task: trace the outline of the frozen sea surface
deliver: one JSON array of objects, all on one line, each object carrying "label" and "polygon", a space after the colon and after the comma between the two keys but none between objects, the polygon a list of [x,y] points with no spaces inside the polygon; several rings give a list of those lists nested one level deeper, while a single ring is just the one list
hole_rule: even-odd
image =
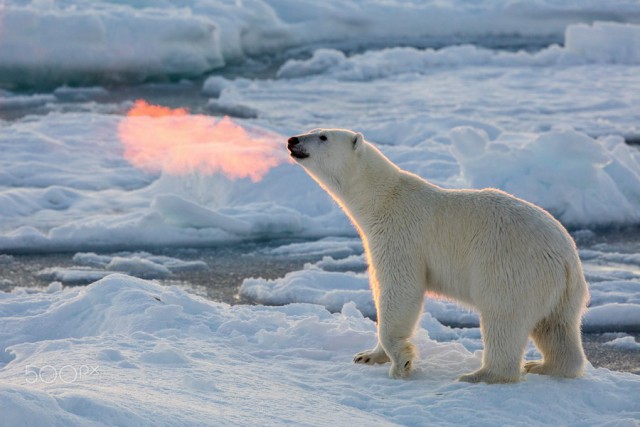
[{"label": "frozen sea surface", "polygon": [[244,279],[250,277],[279,278],[291,271],[301,269],[306,261],[316,258],[283,256],[270,253],[271,249],[277,247],[277,242],[252,243],[211,248],[153,248],[146,251],[92,252],[5,255],[0,258],[0,290],[10,292],[18,288],[30,291],[41,291],[53,283],[58,283],[62,286],[84,286],[115,272],[125,273],[136,277],[147,278],[168,286],[176,286],[208,299],[232,304],[255,303],[239,294],[239,289]]},{"label": "frozen sea surface", "polygon": [[335,45],[352,50],[400,45],[441,46],[470,42],[497,47],[528,47],[562,42],[566,27],[571,24],[606,21],[640,23],[640,8],[634,0],[612,0],[605,3],[597,0],[566,1],[538,0],[525,3],[495,0],[480,3],[468,0],[411,2],[369,0],[345,3],[338,0],[318,2],[307,0],[251,0],[243,2],[230,2],[201,0],[169,1],[62,0],[54,2],[31,0],[6,0],[0,13],[3,35],[0,41],[0,79],[11,87],[48,86],[63,83],[85,84],[99,82],[118,83],[194,76],[251,58],[282,55],[294,49],[309,52],[318,47]]},{"label": "frozen sea surface", "polygon": [[[371,51],[348,57],[337,51],[319,50],[308,60],[292,60],[281,66],[278,78],[260,79],[213,77],[201,84],[150,85],[127,92],[94,87],[81,89],[59,88],[51,94],[25,95],[10,94],[3,98],[6,111],[25,113],[0,122],[0,192],[0,250],[14,252],[119,249],[155,246],[211,245],[259,239],[352,236],[356,233],[336,204],[297,166],[288,161],[284,145],[286,136],[314,127],[347,127],[361,131],[398,165],[445,187],[498,187],[546,208],[571,229],[629,226],[640,223],[640,150],[628,144],[639,136],[640,104],[632,89],[640,84],[633,43],[626,48],[633,54],[623,55],[618,40],[640,38],[640,26],[615,24],[569,27],[566,47],[550,47],[536,53],[491,51],[470,46],[431,49],[399,48]],[[137,101],[138,94],[157,93],[151,101]],[[152,101],[171,99],[170,105],[155,107]],[[233,119],[216,119],[213,114],[231,114]],[[177,107],[190,98],[188,109]],[[592,43],[594,54],[584,48]]]}]

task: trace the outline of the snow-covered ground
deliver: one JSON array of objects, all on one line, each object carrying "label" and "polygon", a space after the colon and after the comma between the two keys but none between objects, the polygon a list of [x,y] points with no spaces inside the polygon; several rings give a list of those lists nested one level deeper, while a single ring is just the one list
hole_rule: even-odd
[{"label": "snow-covered ground", "polygon": [[[422,356],[411,379],[403,382],[387,378],[387,367],[353,365],[352,354],[375,345],[375,324],[361,315],[353,303],[346,304],[340,313],[332,314],[319,305],[295,304],[282,307],[232,306],[206,301],[175,288],[164,287],[122,275],[111,275],[89,286],[41,293],[0,294],[0,341],[7,349],[0,360],[0,407],[5,425],[280,425],[286,423],[298,425],[602,425],[635,425],[640,417],[637,397],[640,392],[640,376],[589,367],[583,380],[561,380],[528,374],[526,381],[513,385],[473,385],[455,382],[456,376],[481,365],[477,331],[462,332],[444,327],[427,315],[414,339]],[[434,341],[431,335],[440,335],[440,341]]]},{"label": "snow-covered ground", "polygon": [[[589,367],[584,379],[568,381],[529,375],[521,384],[505,386],[457,384],[454,378],[479,366],[481,345],[476,315],[450,302],[427,297],[426,312],[415,338],[422,357],[411,380],[398,382],[386,379],[386,368],[352,365],[351,355],[375,344],[375,323],[362,248],[355,231],[337,205],[286,155],[285,138],[315,127],[345,127],[361,131],[398,165],[447,188],[495,186],[543,206],[570,228],[578,242],[592,296],[584,330],[611,333],[607,347],[636,354],[639,345],[630,334],[640,331],[640,245],[636,238],[599,242],[602,229],[624,227],[637,231],[640,220],[640,151],[630,143],[640,143],[640,4],[634,0],[434,1],[322,1],[256,0],[237,2],[203,0],[173,1],[6,0],[0,7],[0,264],[11,268],[14,253],[74,252],[73,266],[53,266],[37,273],[49,285],[45,290],[19,289],[0,294],[0,422],[12,425],[303,424],[501,425],[636,425],[640,418],[640,377]],[[274,306],[229,306],[200,299],[182,288],[164,287],[141,279],[170,279],[181,271],[208,271],[204,261],[152,254],[154,248],[206,246],[288,238],[292,243],[258,250],[253,256],[312,259],[305,267],[275,279],[246,278],[240,291],[246,298]],[[11,288],[10,280],[0,276],[0,286]],[[88,287],[67,288],[62,285],[90,283]],[[538,357],[531,346],[525,357]]]}]

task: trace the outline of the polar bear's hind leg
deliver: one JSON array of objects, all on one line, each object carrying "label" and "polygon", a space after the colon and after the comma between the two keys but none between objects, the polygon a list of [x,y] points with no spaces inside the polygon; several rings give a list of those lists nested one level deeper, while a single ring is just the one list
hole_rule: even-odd
[{"label": "polar bear's hind leg", "polygon": [[553,315],[539,322],[531,334],[534,341],[543,356],[543,360],[527,362],[525,366],[526,372],[572,378],[582,376],[585,359],[581,342],[581,336],[578,321],[558,318]]},{"label": "polar bear's hind leg", "polygon": [[518,382],[521,378],[523,353],[528,339],[528,332],[524,324],[520,325],[515,322],[505,322],[505,316],[500,314],[481,314],[481,331],[485,347],[483,353],[482,367],[476,372],[460,376],[459,381],[475,383],[479,382],[494,383],[507,383]]},{"label": "polar bear's hind leg", "polygon": [[579,266],[572,268],[567,268],[567,287],[566,294],[551,314],[537,323],[531,333],[531,337],[543,356],[543,360],[527,362],[524,370],[529,373],[542,374],[571,378],[578,377],[582,375],[586,358],[583,351],[580,327],[580,321],[588,296],[587,286]]}]

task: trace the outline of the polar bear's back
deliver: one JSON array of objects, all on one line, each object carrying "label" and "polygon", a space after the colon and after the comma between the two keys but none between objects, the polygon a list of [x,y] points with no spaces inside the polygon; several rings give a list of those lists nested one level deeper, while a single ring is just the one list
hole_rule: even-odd
[{"label": "polar bear's back", "polygon": [[[496,189],[446,191],[446,196],[453,200],[449,203],[449,215],[457,217],[459,221],[471,224],[477,239],[486,238],[493,240],[501,239],[503,243],[514,242],[516,247],[526,250],[554,250],[558,252],[566,251],[567,255],[575,253],[575,246],[572,239],[564,227],[548,212],[537,206]],[[515,248],[503,247],[503,250],[514,250]]]}]

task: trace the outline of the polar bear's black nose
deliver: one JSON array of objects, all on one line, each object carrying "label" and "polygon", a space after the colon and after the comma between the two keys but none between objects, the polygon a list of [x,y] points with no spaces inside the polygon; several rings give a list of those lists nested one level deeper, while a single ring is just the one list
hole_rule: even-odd
[{"label": "polar bear's black nose", "polygon": [[299,139],[295,136],[288,139],[288,144],[291,145],[297,145],[299,143]]}]

